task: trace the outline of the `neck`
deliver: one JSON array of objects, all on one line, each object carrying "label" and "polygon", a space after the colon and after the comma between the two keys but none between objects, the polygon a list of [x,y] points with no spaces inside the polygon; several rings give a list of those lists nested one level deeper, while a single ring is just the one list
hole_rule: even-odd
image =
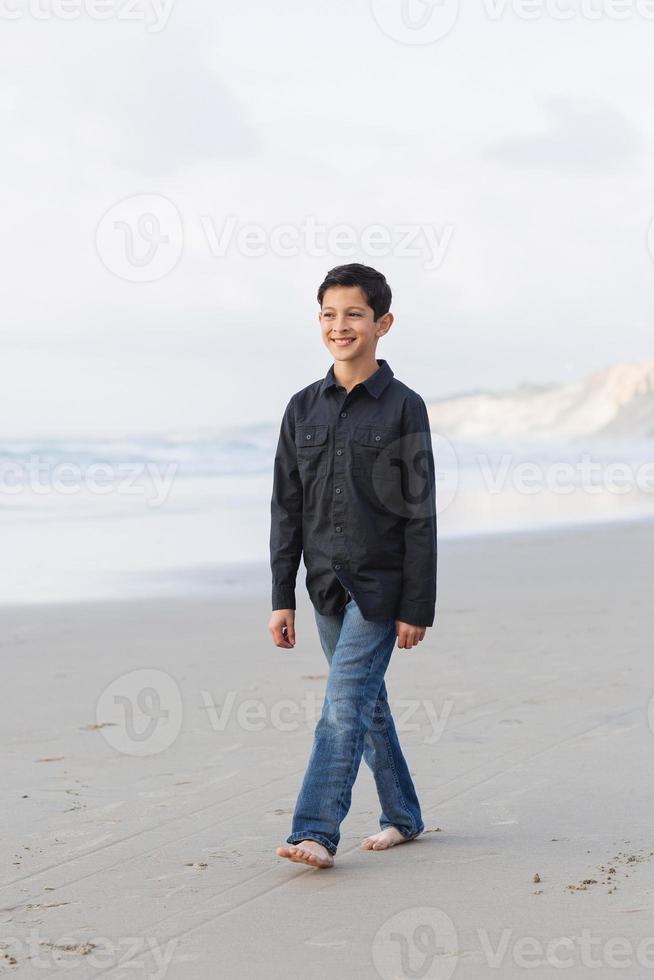
[{"label": "neck", "polygon": [[337,383],[345,387],[348,392],[356,385],[365,381],[380,368],[376,358],[373,354],[372,359],[367,359],[363,364],[356,361],[334,362],[334,377]]}]

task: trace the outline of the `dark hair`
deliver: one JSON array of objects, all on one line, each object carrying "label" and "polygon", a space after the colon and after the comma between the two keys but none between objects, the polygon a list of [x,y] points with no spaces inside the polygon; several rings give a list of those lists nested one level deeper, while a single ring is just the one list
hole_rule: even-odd
[{"label": "dark hair", "polygon": [[392,299],[392,293],[384,275],[372,268],[358,263],[353,263],[335,267],[328,272],[317,293],[318,302],[322,306],[323,297],[327,289],[336,286],[359,286],[366,297],[368,305],[373,309],[375,322],[389,311]]}]

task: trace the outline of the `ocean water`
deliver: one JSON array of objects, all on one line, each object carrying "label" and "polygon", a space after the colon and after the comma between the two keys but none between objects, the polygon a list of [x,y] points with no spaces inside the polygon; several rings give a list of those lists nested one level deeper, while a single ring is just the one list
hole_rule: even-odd
[{"label": "ocean water", "polygon": [[[273,459],[279,426],[259,426],[238,430],[142,439],[4,441],[0,446],[0,520],[5,561],[0,564],[1,602],[50,602],[176,594],[231,595],[269,591],[268,550]],[[561,527],[569,524],[649,518],[654,515],[654,447],[652,443],[521,444],[507,445],[453,443],[432,432],[436,464],[439,537]],[[297,583],[304,582],[301,563]]]}]

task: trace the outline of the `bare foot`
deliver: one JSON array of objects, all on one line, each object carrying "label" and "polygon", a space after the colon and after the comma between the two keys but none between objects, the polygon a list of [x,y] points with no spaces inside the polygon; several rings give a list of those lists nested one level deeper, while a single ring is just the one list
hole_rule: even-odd
[{"label": "bare foot", "polygon": [[297,862],[304,863],[314,867],[325,868],[333,866],[334,862],[334,858],[327,848],[318,842],[310,839],[299,841],[297,845],[292,844],[280,846],[275,850],[278,856],[287,858],[292,861]]},{"label": "bare foot", "polygon": [[391,826],[376,834],[365,838],[361,844],[362,848],[367,849],[382,850],[407,841],[397,828]]}]

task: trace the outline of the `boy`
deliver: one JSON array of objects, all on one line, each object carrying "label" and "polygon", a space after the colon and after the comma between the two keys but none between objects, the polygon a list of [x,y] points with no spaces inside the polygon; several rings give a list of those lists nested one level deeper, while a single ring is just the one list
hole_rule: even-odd
[{"label": "boy", "polygon": [[395,378],[386,360],[376,358],[376,343],[392,326],[391,291],[384,276],[366,265],[350,264],[331,269],[318,291],[322,339],[334,360],[325,377],[296,392],[285,407],[275,459],[271,511],[270,556],[272,575],[272,615],[268,626],[276,646],[288,649],[295,647],[295,582],[302,552],[307,572],[306,586],[313,605],[321,644],[330,666],[321,716],[316,726],[310,758],[294,812],[291,833],[277,855],[322,869],[332,866],[362,755],[373,773],[381,805],[380,832],[362,840],[363,849],[381,850],[417,837],[424,829],[417,795],[399,743],[383,679],[397,637],[399,648],[410,649],[418,644],[434,621],[436,593],[436,524],[434,463],[427,410],[420,395]]}]

